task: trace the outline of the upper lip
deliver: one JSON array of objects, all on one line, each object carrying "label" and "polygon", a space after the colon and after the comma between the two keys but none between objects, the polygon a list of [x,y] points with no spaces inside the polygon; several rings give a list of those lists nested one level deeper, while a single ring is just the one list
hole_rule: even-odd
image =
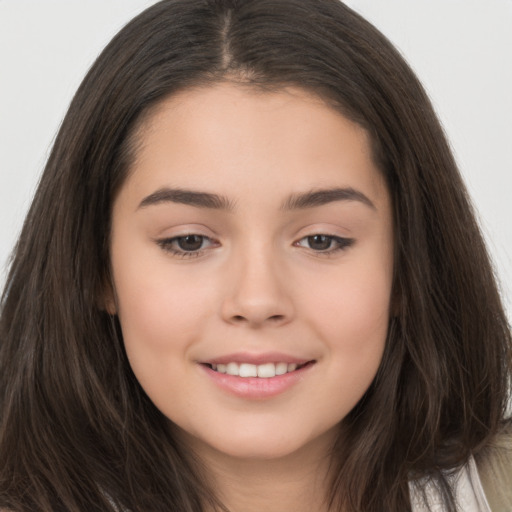
[{"label": "upper lip", "polygon": [[270,352],[255,354],[257,353],[248,353],[238,352],[236,353],[228,354],[201,361],[200,362],[204,364],[226,364],[232,362],[240,364],[243,363],[258,365],[269,363],[276,363],[283,362],[287,363],[304,364],[314,359],[293,356],[284,353],[276,352]]}]

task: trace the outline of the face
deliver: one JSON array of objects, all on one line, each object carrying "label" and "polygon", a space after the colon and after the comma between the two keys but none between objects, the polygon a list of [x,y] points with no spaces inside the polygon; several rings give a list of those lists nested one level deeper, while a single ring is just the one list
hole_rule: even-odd
[{"label": "face", "polygon": [[118,314],[129,361],[140,384],[159,410],[181,428],[196,450],[212,450],[237,458],[271,458],[296,453],[320,440],[332,439],[340,422],[358,402],[374,378],[383,354],[389,318],[393,259],[390,199],[382,176],[373,163],[366,131],[325,105],[321,100],[295,88],[265,94],[242,86],[223,84],[179,93],[162,103],[141,129],[139,151],[129,175],[114,204],[111,246],[114,292],[106,308]]}]

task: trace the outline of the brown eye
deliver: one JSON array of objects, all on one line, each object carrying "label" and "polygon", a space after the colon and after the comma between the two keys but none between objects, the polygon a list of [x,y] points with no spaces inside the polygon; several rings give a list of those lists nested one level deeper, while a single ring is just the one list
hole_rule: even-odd
[{"label": "brown eye", "polygon": [[333,237],[325,235],[317,234],[319,235],[315,235],[307,237],[308,244],[311,249],[319,251],[324,251],[330,249],[333,241]]},{"label": "brown eye", "polygon": [[201,249],[204,241],[204,237],[203,236],[191,234],[186,236],[176,238],[176,242],[179,248],[184,251],[197,251]]},{"label": "brown eye", "polygon": [[157,245],[161,247],[165,251],[177,257],[185,258],[190,257],[199,257],[206,251],[219,245],[217,242],[206,236],[195,234],[187,234],[187,235],[156,240]]},{"label": "brown eye", "polygon": [[332,235],[319,234],[315,234],[303,238],[294,244],[296,246],[305,248],[317,253],[324,253],[329,255],[338,251],[342,251],[348,248],[353,244],[355,240],[350,238],[345,238]]}]

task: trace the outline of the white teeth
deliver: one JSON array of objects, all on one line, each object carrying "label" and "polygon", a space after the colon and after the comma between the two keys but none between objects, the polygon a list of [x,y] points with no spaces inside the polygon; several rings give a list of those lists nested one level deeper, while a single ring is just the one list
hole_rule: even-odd
[{"label": "white teeth", "polygon": [[231,362],[233,363],[228,363],[226,367],[226,373],[230,375],[238,376],[239,374],[239,366],[237,363]]},{"label": "white teeth", "polygon": [[278,363],[274,366],[276,367],[275,372],[276,375],[282,375],[288,372],[288,364],[286,363]]},{"label": "white teeth", "polygon": [[276,374],[276,365],[272,363],[268,363],[266,364],[258,365],[257,368],[257,376],[261,378],[270,378],[275,376]]},{"label": "white teeth", "polygon": [[258,373],[257,366],[252,364],[242,363],[239,367],[239,376],[242,377],[257,377]]},{"label": "white teeth", "polygon": [[298,365],[294,363],[287,363],[283,362],[277,363],[267,363],[259,365],[244,363],[239,364],[234,362],[231,362],[226,364],[211,364],[212,369],[220,373],[242,377],[249,377],[270,378],[288,373],[297,370]]}]

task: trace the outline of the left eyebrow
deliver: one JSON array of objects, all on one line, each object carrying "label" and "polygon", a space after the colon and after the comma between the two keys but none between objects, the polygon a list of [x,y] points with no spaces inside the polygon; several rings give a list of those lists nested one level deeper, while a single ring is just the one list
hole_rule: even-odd
[{"label": "left eyebrow", "polygon": [[282,210],[293,210],[317,207],[333,202],[340,201],[357,201],[376,211],[377,209],[372,201],[366,195],[359,191],[349,187],[350,188],[334,188],[330,189],[314,190],[302,193],[292,195],[281,207]]}]

